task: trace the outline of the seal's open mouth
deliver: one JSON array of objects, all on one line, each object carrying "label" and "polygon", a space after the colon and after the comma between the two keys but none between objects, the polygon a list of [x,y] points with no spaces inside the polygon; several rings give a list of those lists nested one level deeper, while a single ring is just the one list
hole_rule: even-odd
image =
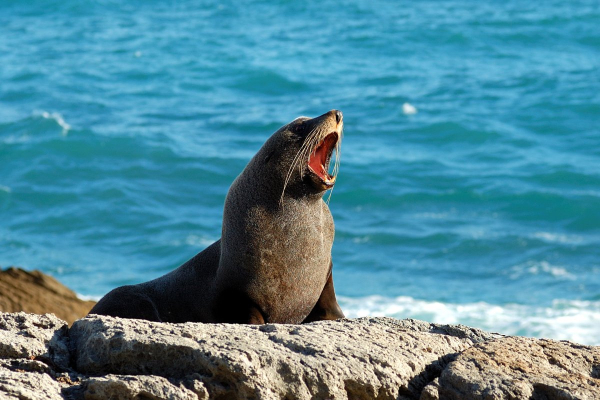
[{"label": "seal's open mouth", "polygon": [[328,170],[331,157],[334,149],[338,140],[338,132],[332,132],[323,139],[314,150],[309,159],[308,166],[309,170],[313,172],[327,187],[331,187],[335,184],[336,177],[329,174]]}]

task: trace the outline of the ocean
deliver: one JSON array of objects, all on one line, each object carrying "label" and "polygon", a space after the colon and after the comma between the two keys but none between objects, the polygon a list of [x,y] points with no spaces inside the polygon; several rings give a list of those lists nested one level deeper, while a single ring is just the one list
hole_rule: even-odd
[{"label": "ocean", "polygon": [[98,298],[116,286],[147,281],[170,271],[220,237],[223,203],[229,185],[272,132],[300,115],[317,116],[335,108],[344,112],[345,126],[339,177],[329,203],[337,227],[333,253],[335,287],[347,316],[382,315],[444,323],[459,323],[505,334],[564,339],[600,346],[600,3],[596,1],[424,1],[408,3],[358,0],[345,4],[329,1],[210,1],[148,2],[51,0],[21,1],[4,0],[0,4],[0,265],[39,269],[52,275],[84,297]]}]

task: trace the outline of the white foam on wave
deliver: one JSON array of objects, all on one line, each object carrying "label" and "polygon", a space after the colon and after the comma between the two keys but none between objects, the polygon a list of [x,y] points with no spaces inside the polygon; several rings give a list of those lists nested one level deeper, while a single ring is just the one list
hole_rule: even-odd
[{"label": "white foam on wave", "polygon": [[402,108],[402,112],[406,115],[413,115],[417,113],[418,111],[416,107],[409,103],[403,103]]},{"label": "white foam on wave", "polygon": [[198,236],[198,235],[191,234],[186,237],[185,242],[188,245],[203,248],[207,247],[211,245],[216,241],[214,238],[210,238]]},{"label": "white foam on wave", "polygon": [[456,211],[453,207],[449,212],[429,212],[417,213],[413,215],[415,218],[424,219],[443,220],[448,219],[453,213],[454,215]]},{"label": "white foam on wave", "polygon": [[94,301],[98,302],[103,296],[95,296],[83,295],[79,293],[76,293],[76,295],[80,300],[87,301]]},{"label": "white foam on wave", "polygon": [[42,118],[54,120],[62,129],[62,136],[66,136],[71,128],[71,127],[64,119],[61,114],[54,112],[50,113],[46,111],[36,111],[33,115],[38,115],[42,117]]},{"label": "white foam on wave", "polygon": [[194,234],[188,234],[184,239],[180,239],[172,240],[169,244],[173,246],[177,246],[177,247],[185,245],[196,247],[203,249],[213,244],[219,238],[215,239],[215,238],[199,236]]},{"label": "white foam on wave", "polygon": [[564,267],[550,264],[546,261],[528,261],[528,262],[511,267],[510,272],[511,270],[510,278],[514,280],[520,278],[524,275],[549,275],[555,278],[566,280],[575,280],[576,276],[572,274]]},{"label": "white foam on wave", "polygon": [[2,185],[0,185],[0,192],[12,193],[12,189],[10,187]]},{"label": "white foam on wave", "polygon": [[583,238],[579,236],[575,235],[569,235],[547,232],[535,232],[533,235],[534,238],[540,239],[550,243],[573,244],[577,244],[582,242]]},{"label": "white foam on wave", "polygon": [[600,301],[555,300],[550,307],[539,307],[514,304],[496,305],[483,302],[460,304],[419,300],[404,296],[393,298],[378,296],[370,296],[359,298],[340,297],[339,302],[346,315],[351,318],[366,316],[386,316],[398,318],[413,318],[436,323],[451,324],[462,324],[501,334],[550,338],[558,340],[568,340],[587,345],[600,345]]}]

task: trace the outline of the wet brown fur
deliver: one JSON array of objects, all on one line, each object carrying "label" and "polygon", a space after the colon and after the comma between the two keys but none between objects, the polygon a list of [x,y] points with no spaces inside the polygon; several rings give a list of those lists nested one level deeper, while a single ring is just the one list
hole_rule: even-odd
[{"label": "wet brown fur", "polygon": [[334,110],[314,119],[301,117],[281,128],[271,136],[232,184],[226,197],[221,238],[174,271],[150,282],[116,288],[99,301],[89,313],[171,322],[301,323],[324,319],[338,319],[344,316],[336,300],[333,286],[331,252],[334,235],[334,224],[329,208],[322,198],[326,188],[307,168],[308,158],[318,143],[331,132],[338,131],[338,154],[342,127],[341,114]]}]

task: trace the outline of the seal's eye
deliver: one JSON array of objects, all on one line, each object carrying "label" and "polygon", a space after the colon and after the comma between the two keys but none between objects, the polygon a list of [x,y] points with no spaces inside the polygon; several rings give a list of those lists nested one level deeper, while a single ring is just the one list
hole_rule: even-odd
[{"label": "seal's eye", "polygon": [[303,132],[304,131],[305,123],[303,122],[299,122],[295,124],[290,128],[290,131],[295,134],[299,134]]}]

